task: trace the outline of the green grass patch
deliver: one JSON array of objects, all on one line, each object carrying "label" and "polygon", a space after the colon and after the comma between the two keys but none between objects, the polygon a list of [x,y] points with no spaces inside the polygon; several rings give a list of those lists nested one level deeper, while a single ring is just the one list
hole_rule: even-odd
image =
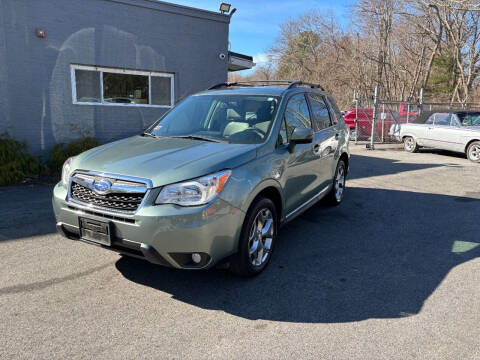
[{"label": "green grass patch", "polygon": [[21,182],[28,179],[37,177],[46,170],[46,168],[37,157],[35,157],[29,154],[27,144],[14,139],[7,133],[2,133],[0,136],[0,186],[4,186]]}]

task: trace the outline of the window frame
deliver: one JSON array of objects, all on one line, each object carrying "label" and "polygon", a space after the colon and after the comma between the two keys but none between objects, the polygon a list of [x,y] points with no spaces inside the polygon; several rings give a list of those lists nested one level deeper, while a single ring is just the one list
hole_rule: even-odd
[{"label": "window frame", "polygon": [[[106,106],[141,107],[164,108],[169,109],[173,108],[175,104],[174,93],[174,89],[175,77],[173,73],[166,73],[151,71],[145,71],[126,69],[105,67],[74,64],[70,64],[72,96],[72,103],[76,105],[93,105]],[[111,73],[129,75],[140,75],[148,77],[148,98],[149,104],[118,103],[104,102],[103,75],[105,73]],[[78,70],[99,72],[99,80],[100,102],[82,102],[78,101],[76,87],[77,87],[76,80],[76,76],[75,71]],[[151,96],[151,81],[152,77],[161,77],[170,78],[170,87],[171,85],[170,94],[171,100],[170,105],[165,105],[151,104],[152,97]]]}]

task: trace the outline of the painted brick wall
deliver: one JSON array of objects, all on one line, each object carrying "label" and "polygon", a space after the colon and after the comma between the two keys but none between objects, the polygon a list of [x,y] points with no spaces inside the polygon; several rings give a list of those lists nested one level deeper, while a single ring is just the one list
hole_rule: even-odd
[{"label": "painted brick wall", "polygon": [[[32,153],[44,155],[58,142],[67,142],[90,134],[104,143],[138,133],[159,117],[166,110],[157,108],[86,105],[72,105],[70,64],[80,64],[175,73],[175,101],[227,79],[227,62],[218,58],[219,53],[228,53],[228,18],[222,15],[198,11],[149,0],[0,0],[0,132],[7,131],[16,138],[27,141]],[[36,37],[35,28],[44,28],[47,38],[41,39]]]}]

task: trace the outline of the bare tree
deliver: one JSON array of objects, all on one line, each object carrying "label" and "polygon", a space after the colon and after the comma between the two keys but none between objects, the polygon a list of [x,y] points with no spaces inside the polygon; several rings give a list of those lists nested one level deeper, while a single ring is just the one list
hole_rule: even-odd
[{"label": "bare tree", "polygon": [[[382,96],[398,100],[415,100],[421,87],[428,89],[432,98],[463,102],[469,101],[478,93],[480,61],[480,0],[358,0],[354,13],[354,27],[346,31],[340,27],[338,19],[331,14],[313,10],[295,19],[282,24],[279,37],[271,47],[269,61],[259,65],[253,73],[247,76],[233,75],[238,79],[249,80],[292,79],[319,82],[331,92],[342,107],[352,106],[352,93],[355,88],[362,96],[371,96],[376,85],[381,85]],[[447,80],[439,76],[447,72]],[[448,86],[438,84],[448,80]]]}]

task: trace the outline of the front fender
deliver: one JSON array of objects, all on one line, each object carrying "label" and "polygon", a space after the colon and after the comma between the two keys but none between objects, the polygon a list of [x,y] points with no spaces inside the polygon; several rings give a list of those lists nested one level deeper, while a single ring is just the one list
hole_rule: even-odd
[{"label": "front fender", "polygon": [[416,140],[418,139],[417,134],[416,136],[413,132],[409,131],[404,131],[406,132],[401,132],[400,136],[399,137],[402,142],[404,138],[408,136],[409,137],[411,137],[415,139]]},{"label": "front fender", "polygon": [[272,177],[276,176],[281,177],[284,167],[284,162],[271,154],[251,162],[233,170],[231,176],[221,194],[221,198],[230,203],[230,204],[246,213],[252,202],[259,193],[267,188],[272,187],[278,191],[282,200],[282,208],[284,208],[284,203],[282,187],[280,183]]},{"label": "front fender", "polygon": [[[242,210],[246,212],[256,197],[264,190],[268,188],[275,188],[278,192],[280,195],[281,200],[282,204],[282,209],[284,209],[285,205],[283,196],[282,189],[278,181],[271,179],[267,179],[257,184],[254,189],[250,192],[248,197],[247,197],[243,207]],[[278,214],[282,217],[283,217],[283,214]]]}]

